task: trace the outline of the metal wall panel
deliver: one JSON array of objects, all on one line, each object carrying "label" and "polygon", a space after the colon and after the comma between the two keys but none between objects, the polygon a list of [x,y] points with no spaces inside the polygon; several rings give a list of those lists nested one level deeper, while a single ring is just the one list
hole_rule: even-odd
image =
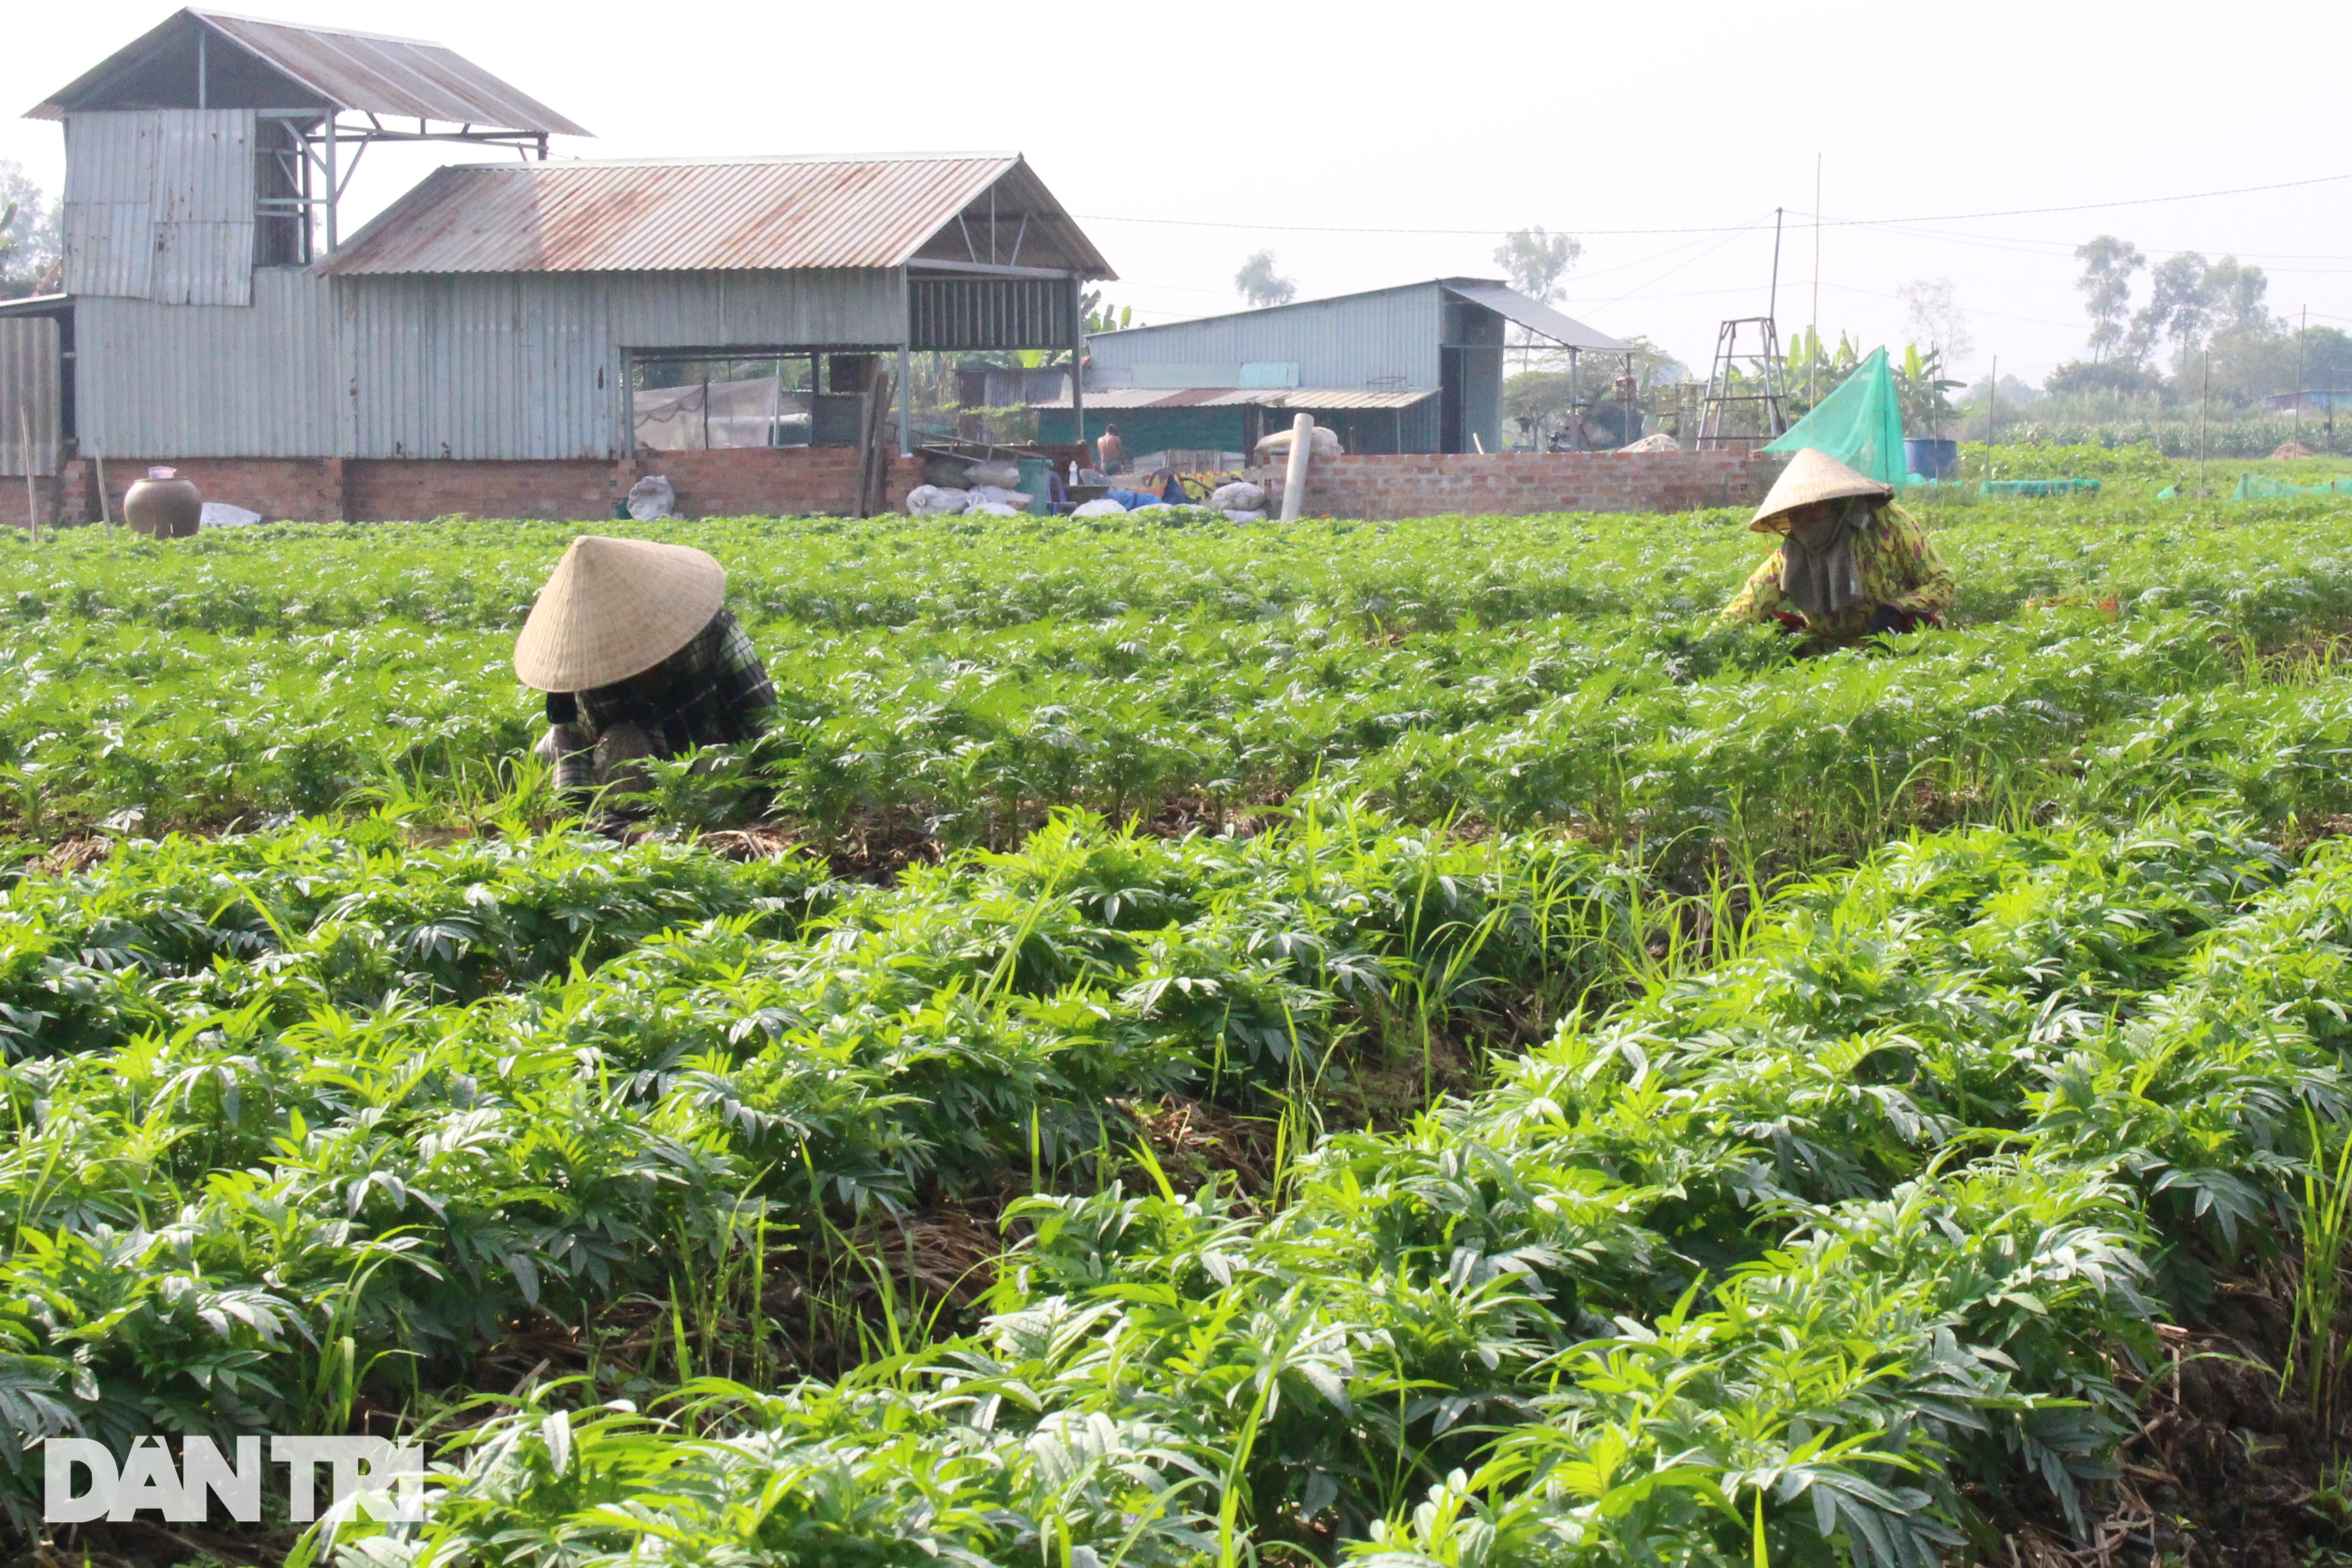
[{"label": "metal wall panel", "polygon": [[256,112],[251,110],[157,110],[154,161],[155,184],[152,205],[154,231],[150,297],[163,304],[245,306],[250,303],[256,206]]},{"label": "metal wall panel", "polygon": [[68,116],[68,174],[64,209],[67,290],[79,296],[146,298],[167,303],[243,305],[250,301],[255,203],[255,112],[249,110],[127,111]]},{"label": "metal wall panel", "polygon": [[22,437],[28,421],[32,443],[29,458],[31,473],[45,477],[56,474],[62,438],[62,366],[60,322],[53,316],[0,318],[0,475],[21,477],[27,472],[27,455]]},{"label": "metal wall panel", "polygon": [[76,296],[147,297],[152,246],[151,206],[154,184],[155,122],[152,112],[74,113],[66,118],[67,168],[62,204],[65,290]]},{"label": "metal wall panel", "polygon": [[500,459],[621,457],[628,451],[624,379],[629,350],[890,346],[901,336],[898,274],[888,268],[771,272],[466,275],[370,277],[335,280],[342,398],[338,446],[347,457]]},{"label": "metal wall panel", "polygon": [[909,282],[909,347],[919,351],[1026,350],[1067,348],[1075,339],[1074,290],[1068,282],[1057,279],[971,277],[951,279],[917,278]]},{"label": "metal wall panel", "polygon": [[1442,286],[1434,282],[1192,321],[1093,336],[1087,345],[1097,371],[1127,370],[1142,363],[1286,362],[1297,364],[1302,384],[1325,387],[1431,388],[1439,385]]},{"label": "metal wall panel", "polygon": [[78,434],[85,453],[93,448],[111,458],[335,456],[339,377],[331,284],[294,268],[265,268],[254,275],[251,307],[165,306],[148,300],[100,298],[77,301],[76,375]]},{"label": "metal wall panel", "polygon": [[71,113],[65,120],[67,166],[62,201],[68,206],[85,203],[147,203],[152,199],[155,176],[156,115],[152,111],[125,111]]},{"label": "metal wall panel", "polygon": [[[604,274],[602,279],[614,342],[628,347],[767,345],[895,346],[903,337],[904,314],[898,270],[881,268],[791,270]],[[530,280],[561,289],[567,280],[549,277]]]},{"label": "metal wall panel", "polygon": [[466,276],[329,279],[293,268],[255,272],[250,309],[97,297],[78,302],[78,394],[81,437],[107,454],[127,457],[328,457],[503,459],[619,457],[627,451],[625,372],[628,350],[891,346],[900,335],[898,274],[886,268],[833,272]]},{"label": "metal wall panel", "polygon": [[153,227],[149,205],[144,202],[66,204],[61,216],[64,255],[63,290],[78,298],[109,297],[144,300],[150,295],[153,248]]},{"label": "metal wall panel", "polygon": [[256,110],[232,109],[203,110],[157,110],[148,116],[154,123],[154,214],[156,222],[250,222],[255,215]]},{"label": "metal wall panel", "polygon": [[153,225],[153,258],[151,266],[150,296],[157,304],[243,306],[251,304],[255,226],[251,220],[240,223],[207,222],[157,223]]}]

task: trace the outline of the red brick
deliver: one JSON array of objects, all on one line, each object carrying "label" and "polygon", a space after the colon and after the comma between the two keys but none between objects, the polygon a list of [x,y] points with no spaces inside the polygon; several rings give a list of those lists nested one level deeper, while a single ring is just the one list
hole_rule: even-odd
[{"label": "red brick", "polygon": [[[1760,489],[1759,468],[1743,452],[1710,451],[1665,454],[1516,454],[1341,458],[1311,468],[1306,512],[1381,519],[1432,515],[1460,510],[1491,510],[1511,515],[1556,510],[1673,510],[1754,500]],[[1283,474],[1279,467],[1258,471],[1278,507]]]},{"label": "red brick", "polygon": [[[789,448],[671,453],[633,460],[484,461],[423,459],[115,458],[104,465],[109,514],[120,519],[124,492],[152,466],[171,467],[195,482],[205,499],[243,506],[272,521],[412,521],[452,514],[579,521],[610,521],[616,504],[643,472],[665,473],[677,490],[680,512],[686,516],[845,514],[855,508],[856,454],[848,448]],[[57,478],[37,481],[44,523],[97,521],[100,516],[92,462],[75,458]],[[886,486],[886,504],[898,507],[919,479],[918,460],[894,459]],[[25,503],[22,481],[0,481],[0,526],[22,526]]]}]

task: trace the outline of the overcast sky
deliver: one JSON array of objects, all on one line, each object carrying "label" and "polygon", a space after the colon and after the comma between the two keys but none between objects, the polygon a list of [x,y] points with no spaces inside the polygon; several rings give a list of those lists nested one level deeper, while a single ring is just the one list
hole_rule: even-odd
[{"label": "overcast sky", "polygon": [[[1948,276],[1978,344],[1961,369],[2038,376],[2080,352],[2084,331],[2072,247],[2105,231],[2150,251],[2232,252],[2269,271],[2274,308],[2352,329],[2352,156],[2332,79],[2352,42],[2352,7],[2338,0],[2229,6],[2047,0],[2036,5],[1618,5],[1513,8],[1195,4],[857,5],[521,5],[435,0],[269,0],[275,19],[334,24],[446,43],[599,133],[558,148],[572,156],[995,149],[1023,151],[1121,273],[1108,295],[1154,321],[1239,309],[1231,276],[1250,250],[1270,247],[1306,298],[1445,275],[1494,275],[1502,230],[1539,223],[1584,242],[1560,307],[1608,332],[1649,334],[1703,374],[1721,318],[1767,310],[1776,206],[1786,209],[1777,311],[1786,337],[1813,319],[1815,166],[1822,163],[1818,321],[1872,344],[1904,341],[1903,285]],[[81,0],[68,6],[16,6],[1,69],[19,113],[170,13],[154,4]],[[353,195],[370,210],[462,151],[376,149]],[[0,123],[0,151],[54,189],[63,172],[58,125]]]}]

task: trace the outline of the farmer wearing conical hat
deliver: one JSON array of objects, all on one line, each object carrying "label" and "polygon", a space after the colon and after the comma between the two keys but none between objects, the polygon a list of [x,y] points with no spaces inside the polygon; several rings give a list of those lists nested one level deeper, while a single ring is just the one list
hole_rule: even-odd
[{"label": "farmer wearing conical hat", "polygon": [[723,607],[726,573],[716,558],[689,547],[585,535],[571,543],[535,603],[515,647],[513,665],[521,682],[547,693],[548,731],[535,751],[554,768],[557,787],[576,798],[610,784],[638,790],[645,783],[644,758],[673,758],[694,747],[749,742],[759,737],[776,699],[761,661],[734,616]]},{"label": "farmer wearing conical hat", "polygon": [[1803,448],[1797,452],[1751,520],[1751,531],[1782,534],[1781,549],[1759,566],[1718,618],[1723,623],[1776,624],[1826,643],[1853,642],[1874,633],[1909,632],[1922,624],[1941,625],[1956,600],[1956,581],[1920,524],[1892,499],[1892,490],[1818,449]]}]

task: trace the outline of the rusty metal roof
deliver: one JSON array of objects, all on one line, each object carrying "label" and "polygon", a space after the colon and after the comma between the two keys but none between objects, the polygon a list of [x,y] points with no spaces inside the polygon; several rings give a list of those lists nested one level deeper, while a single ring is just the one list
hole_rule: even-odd
[{"label": "rusty metal roof", "polygon": [[954,262],[965,210],[986,197],[1003,216],[1026,213],[1029,264],[1070,268],[1091,279],[1113,276],[1103,258],[1017,153],[564,162],[444,167],[395,203],[315,269],[332,276],[567,271],[892,268],[929,259]]},{"label": "rusty metal roof", "polygon": [[[168,100],[191,94],[196,38],[201,31],[251,56],[303,91],[301,102],[212,102],[212,107],[306,108],[314,103],[362,113],[470,126],[475,129],[586,136],[586,130],[440,44],[339,28],[273,22],[215,11],[186,8],[101,62],[32,111],[28,118],[54,119],[76,110],[197,107]],[[214,61],[216,79],[253,97],[257,84],[221,71]]]}]

